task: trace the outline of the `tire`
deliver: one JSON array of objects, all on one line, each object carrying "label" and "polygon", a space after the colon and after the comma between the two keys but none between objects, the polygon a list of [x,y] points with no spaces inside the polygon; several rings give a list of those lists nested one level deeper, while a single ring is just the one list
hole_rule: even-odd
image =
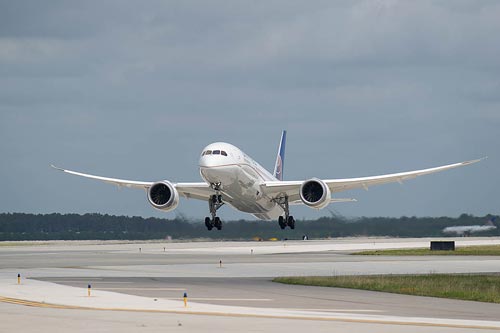
[{"label": "tire", "polygon": [[278,221],[278,223],[281,229],[285,229],[286,225],[284,221],[284,220],[283,216],[279,216]]},{"label": "tire", "polygon": [[214,222],[214,226],[218,229],[216,230],[221,230],[222,228],[222,223],[219,217],[215,217]]},{"label": "tire", "polygon": [[205,220],[205,224],[208,230],[212,230],[213,226],[211,222],[211,219],[208,217],[206,217]]},{"label": "tire", "polygon": [[288,225],[292,230],[295,229],[295,221],[293,217],[294,216],[289,216],[288,221]]}]

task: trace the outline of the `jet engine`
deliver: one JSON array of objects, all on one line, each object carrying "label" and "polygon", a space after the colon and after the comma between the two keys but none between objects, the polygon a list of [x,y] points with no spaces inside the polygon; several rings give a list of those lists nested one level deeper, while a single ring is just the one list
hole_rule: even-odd
[{"label": "jet engine", "polygon": [[325,182],[316,178],[312,178],[314,179],[307,180],[303,182],[300,188],[300,198],[304,204],[313,208],[320,209],[324,208],[330,203],[331,197],[331,192],[329,188]]},{"label": "jet engine", "polygon": [[178,206],[179,202],[179,194],[173,185],[173,184],[167,181],[162,181],[155,183],[149,188],[148,192],[148,199],[151,205],[155,208],[159,210],[166,211],[172,211]]}]

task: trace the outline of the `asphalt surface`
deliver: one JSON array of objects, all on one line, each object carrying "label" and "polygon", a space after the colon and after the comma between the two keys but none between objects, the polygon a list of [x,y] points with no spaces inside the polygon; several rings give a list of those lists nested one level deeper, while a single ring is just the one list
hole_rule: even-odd
[{"label": "asphalt surface", "polygon": [[[472,273],[487,272],[500,272],[500,257],[472,257],[450,256],[414,257],[355,256],[349,254],[354,244],[359,244],[359,248],[369,248],[372,243],[393,243],[400,246],[401,240],[354,240],[320,242],[260,243],[198,243],[176,244],[158,243],[136,244],[105,244],[58,242],[48,245],[0,247],[0,275],[15,277],[19,271],[24,278],[81,288],[91,284],[93,289],[163,300],[180,300],[185,292],[190,302],[227,306],[308,311],[317,311],[364,315],[383,315],[410,318],[462,319],[480,321],[500,321],[500,304],[495,304],[402,295],[347,289],[284,285],[272,282],[273,277],[285,275],[379,274],[384,273],[392,274],[442,272]],[[209,330],[203,323],[208,323],[219,330],[271,331],[286,326],[289,331],[302,331],[307,328],[316,331],[365,330],[385,332],[478,331],[474,328],[461,327],[406,325],[337,321],[326,323],[320,320],[308,321],[274,318],[231,318],[182,314],[128,313],[90,310],[40,309],[18,305],[0,303],[0,321],[5,322],[19,321],[24,331],[50,332],[73,322],[75,331],[133,331],[138,328],[144,331],[165,328],[199,331]],[[92,314],[92,324],[88,325],[83,322]],[[317,251],[319,247],[326,247],[321,251]],[[23,318],[32,320],[23,322]]]},{"label": "asphalt surface", "polygon": [[190,301],[210,304],[303,310],[314,310],[356,313],[388,314],[400,316],[412,316],[438,318],[470,319],[479,320],[500,320],[500,305],[488,303],[452,300],[375,292],[350,289],[302,286],[289,285],[272,282],[270,278],[198,278],[194,277],[186,278],[104,278],[92,279],[76,277],[70,279],[62,277],[38,278],[38,279],[76,287],[84,287],[91,283],[93,289],[111,291],[153,298],[176,299],[182,299],[183,293],[187,293]]}]

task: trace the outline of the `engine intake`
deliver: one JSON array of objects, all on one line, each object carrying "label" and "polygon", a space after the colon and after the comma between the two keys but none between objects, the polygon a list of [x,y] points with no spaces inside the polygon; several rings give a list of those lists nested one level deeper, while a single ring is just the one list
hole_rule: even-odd
[{"label": "engine intake", "polygon": [[331,196],[331,192],[329,188],[326,183],[319,179],[313,178],[314,179],[307,180],[303,182],[300,188],[300,197],[303,203],[309,206],[317,209],[321,209],[326,207],[330,202]]},{"label": "engine intake", "polygon": [[175,188],[170,182],[166,181],[162,181],[154,184],[149,188],[148,193],[148,200],[153,207],[159,210],[166,211],[171,211],[175,209],[179,203],[179,196],[178,192]]}]

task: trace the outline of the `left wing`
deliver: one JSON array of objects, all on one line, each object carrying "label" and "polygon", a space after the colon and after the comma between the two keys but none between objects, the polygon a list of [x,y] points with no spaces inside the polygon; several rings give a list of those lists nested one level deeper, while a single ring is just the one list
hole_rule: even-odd
[{"label": "left wing", "polygon": [[[370,186],[378,185],[395,182],[401,182],[421,176],[446,170],[476,163],[484,159],[485,158],[473,160],[431,168],[413,171],[374,176],[356,178],[334,179],[323,180],[327,185],[332,193],[336,193],[359,188],[363,188],[367,190]],[[287,195],[290,201],[292,202],[300,200],[299,192],[301,184],[305,181],[268,181],[261,184],[262,192],[272,198]]]},{"label": "left wing", "polygon": [[[118,179],[82,173],[61,168],[51,165],[52,168],[70,174],[83,177],[97,180],[119,186],[119,187],[138,188],[146,190],[150,188],[155,182],[151,181],[141,181]],[[194,182],[192,183],[172,183],[181,196],[188,198],[192,198],[202,200],[208,200],[209,197],[215,193],[206,182]]]}]

